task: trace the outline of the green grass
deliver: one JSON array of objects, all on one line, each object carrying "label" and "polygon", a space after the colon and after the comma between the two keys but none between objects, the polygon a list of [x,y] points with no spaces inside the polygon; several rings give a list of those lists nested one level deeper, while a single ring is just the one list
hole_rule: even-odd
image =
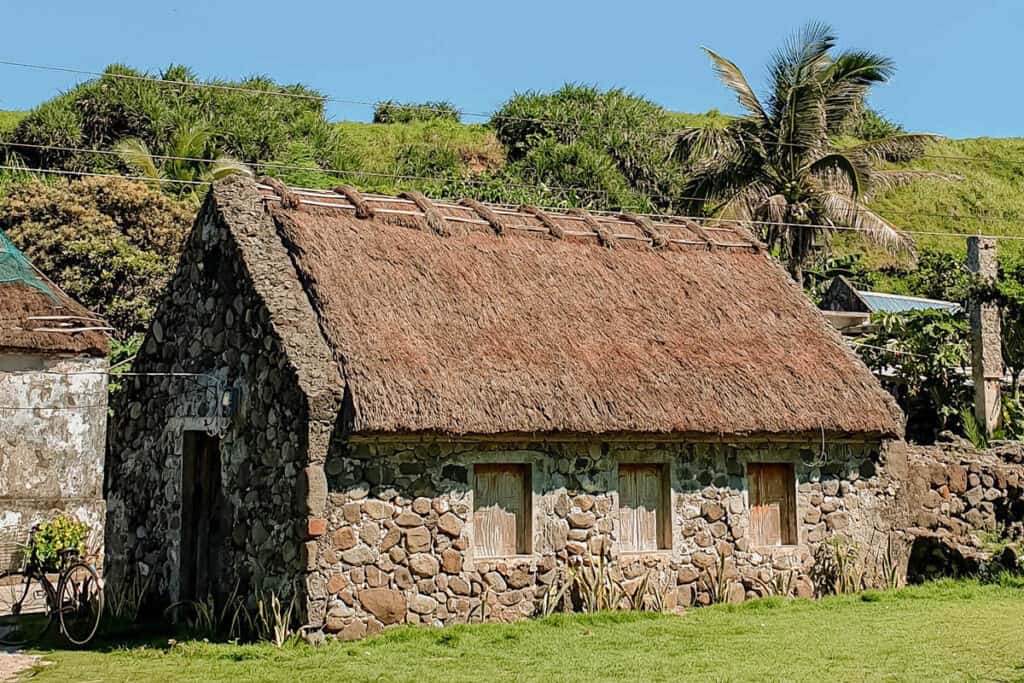
[{"label": "green grass", "polygon": [[14,129],[19,121],[27,114],[27,112],[17,111],[0,111],[0,135]]},{"label": "green grass", "polygon": [[407,149],[430,147],[455,150],[466,164],[476,170],[496,167],[504,164],[504,153],[492,130],[482,125],[469,125],[443,120],[421,122],[378,124],[344,121],[333,124],[343,137],[346,149],[356,161],[360,170],[384,173],[395,173],[398,155]]},{"label": "green grass", "polygon": [[1024,651],[1020,634],[1024,621],[1024,587],[947,581],[895,592],[836,597],[814,602],[773,599],[695,610],[683,616],[613,613],[590,616],[563,616],[508,625],[461,626],[439,629],[403,627],[359,643],[334,643],[314,649],[300,643],[277,651],[270,645],[237,645],[196,642],[105,651],[56,651],[43,653],[53,664],[40,669],[33,680],[151,680],[198,681],[235,679],[251,681],[498,681],[694,680],[699,681],[768,680],[818,681],[903,680],[1024,680]]},{"label": "green grass", "polygon": [[[944,140],[928,146],[925,157],[904,165],[909,168],[959,175],[963,179],[951,182],[928,180],[892,190],[877,197],[869,204],[877,211],[903,229],[918,231],[1024,236],[1024,138],[979,138],[962,140]],[[916,235],[914,240],[919,248],[935,248],[961,256],[966,255],[966,241],[961,238]],[[1020,254],[1024,243],[1007,241],[1000,244],[1001,252]],[[876,250],[871,249],[869,263],[883,265],[891,261]],[[976,157],[982,160],[971,161],[935,158],[934,157]]]}]

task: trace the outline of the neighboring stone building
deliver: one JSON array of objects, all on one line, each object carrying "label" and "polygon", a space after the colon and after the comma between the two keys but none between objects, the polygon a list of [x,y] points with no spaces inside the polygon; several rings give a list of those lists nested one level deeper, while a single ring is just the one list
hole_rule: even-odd
[{"label": "neighboring stone building", "polygon": [[26,259],[0,231],[0,571],[20,562],[21,553],[16,546],[25,542],[32,526],[60,511],[71,513],[93,529],[93,549],[102,553],[105,504],[102,491],[107,414],[107,337],[103,331],[104,323],[34,271]]},{"label": "neighboring stone building", "polygon": [[260,590],[298,591],[303,619],[351,639],[399,622],[440,624],[527,616],[568,564],[607,555],[615,573],[632,581],[652,571],[670,606],[709,601],[708,577],[723,556],[730,598],[757,594],[779,572],[791,572],[797,592],[811,594],[816,550],[832,535],[843,535],[875,549],[906,526],[899,475],[907,473],[906,450],[885,445],[902,434],[902,417],[894,402],[778,265],[742,230],[624,215],[560,214],[463,202],[433,202],[414,192],[400,198],[362,195],[347,187],[333,192],[298,191],[234,176],[213,186],[134,367],[141,372],[194,373],[207,379],[188,392],[173,377],[129,381],[114,414],[109,479],[108,565],[114,579],[139,571],[155,575],[154,589],[164,601]]}]

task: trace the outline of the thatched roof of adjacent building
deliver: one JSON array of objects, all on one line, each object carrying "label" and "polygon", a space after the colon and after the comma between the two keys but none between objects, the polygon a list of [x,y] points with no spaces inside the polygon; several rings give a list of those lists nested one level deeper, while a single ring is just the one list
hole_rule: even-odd
[{"label": "thatched roof of adjacent building", "polygon": [[109,341],[103,330],[105,323],[35,271],[21,252],[0,231],[0,352],[9,351],[43,353],[64,353],[103,356],[107,353]]},{"label": "thatched roof of adjacent building", "polygon": [[901,435],[903,419],[893,400],[777,263],[740,227],[700,227],[691,222],[626,215],[551,212],[536,208],[435,201],[415,193],[397,197],[365,195],[345,186],[331,192],[293,190],[271,181],[254,192],[226,192],[223,184],[214,189],[214,203],[243,196],[260,205],[220,215],[271,217],[292,261],[280,276],[301,281],[351,397],[349,430],[357,434],[434,433],[446,434],[845,435]]}]

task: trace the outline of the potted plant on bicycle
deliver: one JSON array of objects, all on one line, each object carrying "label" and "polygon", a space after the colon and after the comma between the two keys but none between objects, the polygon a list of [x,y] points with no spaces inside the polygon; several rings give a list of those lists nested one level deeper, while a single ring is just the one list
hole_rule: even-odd
[{"label": "potted plant on bicycle", "polygon": [[25,550],[23,566],[19,569],[0,573],[0,645],[22,646],[41,638],[55,619],[59,621],[61,633],[74,644],[86,644],[96,632],[103,609],[103,586],[98,571],[83,558],[89,525],[61,512],[48,521],[33,527]]}]

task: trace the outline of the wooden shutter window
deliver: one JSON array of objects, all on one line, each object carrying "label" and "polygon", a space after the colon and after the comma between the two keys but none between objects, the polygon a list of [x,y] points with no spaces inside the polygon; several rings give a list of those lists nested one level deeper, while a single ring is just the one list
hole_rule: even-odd
[{"label": "wooden shutter window", "polygon": [[529,465],[484,464],[475,466],[474,507],[473,522],[475,555],[482,557],[504,557],[530,553],[531,510]]},{"label": "wooden shutter window", "polygon": [[671,536],[669,519],[669,485],[666,466],[658,464],[620,464],[618,477],[619,507],[619,545],[621,550],[627,552],[648,552],[671,547]]},{"label": "wooden shutter window", "polygon": [[794,465],[782,463],[748,463],[747,467],[750,505],[752,539],[755,545],[762,546],[796,545],[797,536]]}]

